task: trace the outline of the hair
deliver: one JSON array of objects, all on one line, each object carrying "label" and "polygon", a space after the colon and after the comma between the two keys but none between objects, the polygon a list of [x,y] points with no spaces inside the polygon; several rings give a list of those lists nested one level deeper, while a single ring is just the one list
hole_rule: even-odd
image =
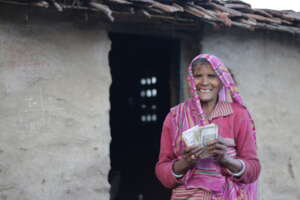
[{"label": "hair", "polygon": [[210,66],[211,65],[207,59],[205,58],[200,58],[196,59],[194,62],[193,60],[192,66],[192,70],[194,70],[196,66],[201,65],[209,65]]},{"label": "hair", "polygon": [[[205,58],[199,58],[195,60],[192,62],[192,71],[194,70],[196,66],[201,65],[207,65],[211,66],[210,62]],[[228,67],[226,67],[228,70],[234,82],[237,84],[237,82],[235,78],[235,76],[232,70]]]}]

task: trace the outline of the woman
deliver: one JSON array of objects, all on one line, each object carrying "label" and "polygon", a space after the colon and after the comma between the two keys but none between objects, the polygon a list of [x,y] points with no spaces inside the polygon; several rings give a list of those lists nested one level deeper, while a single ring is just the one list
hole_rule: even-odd
[{"label": "woman", "polygon": [[[231,75],[220,59],[215,56],[207,54],[201,54],[194,58],[189,67],[188,81],[192,97],[183,103],[174,107],[167,116],[164,123],[161,139],[161,148],[158,162],[156,166],[156,175],[165,187],[172,188],[172,195],[171,200],[193,199],[194,200],[256,200],[257,191],[257,186],[256,181],[260,172],[260,164],[257,156],[254,126],[248,111],[243,102],[236,88],[236,84]],[[181,136],[184,131],[197,125],[204,126],[212,123],[218,125],[218,133],[219,137],[203,147],[199,146],[186,146]]]}]

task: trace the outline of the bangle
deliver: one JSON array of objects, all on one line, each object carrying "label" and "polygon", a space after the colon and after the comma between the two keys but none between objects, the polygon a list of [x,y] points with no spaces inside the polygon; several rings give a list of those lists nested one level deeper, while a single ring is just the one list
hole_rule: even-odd
[{"label": "bangle", "polygon": [[239,160],[241,163],[242,167],[240,171],[236,173],[231,172],[228,168],[228,170],[231,175],[237,177],[241,177],[239,176],[243,175],[244,171],[245,173],[246,166],[244,161],[239,159]]},{"label": "bangle", "polygon": [[180,175],[176,174],[172,169],[172,175],[176,178],[182,178],[183,176],[183,174],[178,174]]}]

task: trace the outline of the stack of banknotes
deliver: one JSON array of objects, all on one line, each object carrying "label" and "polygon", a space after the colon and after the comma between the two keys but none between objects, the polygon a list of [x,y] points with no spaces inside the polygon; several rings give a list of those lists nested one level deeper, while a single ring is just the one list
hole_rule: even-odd
[{"label": "stack of banknotes", "polygon": [[207,125],[205,126],[201,126],[197,125],[183,132],[182,135],[183,139],[187,146],[191,146],[196,145],[205,146],[209,144],[209,142],[217,138],[218,136],[218,127],[217,125],[212,123],[212,124]]}]

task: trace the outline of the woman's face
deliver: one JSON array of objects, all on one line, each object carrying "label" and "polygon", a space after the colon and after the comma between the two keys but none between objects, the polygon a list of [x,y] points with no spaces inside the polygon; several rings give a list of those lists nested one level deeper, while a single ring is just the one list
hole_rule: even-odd
[{"label": "woman's face", "polygon": [[197,92],[200,98],[201,103],[204,104],[216,103],[218,98],[218,94],[222,86],[222,84],[220,80],[217,75],[209,64],[198,64],[200,65],[196,65],[193,69],[193,74],[195,81]]}]

